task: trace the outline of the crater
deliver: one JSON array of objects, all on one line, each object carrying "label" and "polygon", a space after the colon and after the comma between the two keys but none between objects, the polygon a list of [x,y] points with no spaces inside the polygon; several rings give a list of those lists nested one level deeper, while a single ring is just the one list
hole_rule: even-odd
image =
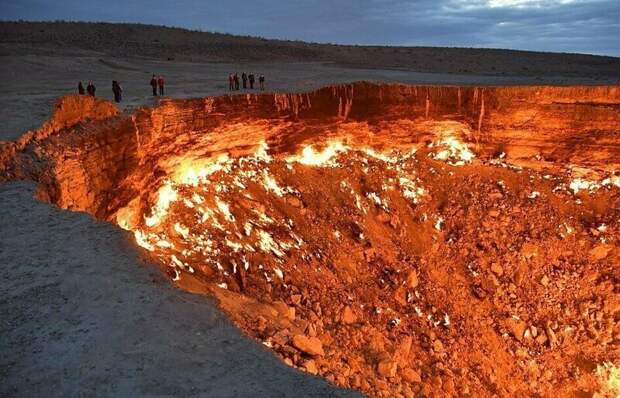
[{"label": "crater", "polygon": [[166,99],[154,107],[121,114],[110,102],[74,95],[59,99],[52,118],[40,128],[0,147],[1,180],[29,179],[39,182],[38,197],[67,210],[82,211],[125,228],[150,259],[181,289],[214,296],[238,327],[279,356],[286,364],[372,396],[489,396],[574,395],[603,391],[620,358],[613,346],[618,337],[618,221],[620,214],[620,88],[616,86],[581,87],[452,87],[394,85],[361,82],[297,94],[251,94],[182,100]]}]

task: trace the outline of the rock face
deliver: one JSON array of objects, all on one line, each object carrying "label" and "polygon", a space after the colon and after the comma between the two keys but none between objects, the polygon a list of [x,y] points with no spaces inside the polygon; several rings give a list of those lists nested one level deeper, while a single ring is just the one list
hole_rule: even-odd
[{"label": "rock face", "polygon": [[[620,87],[446,87],[359,83],[335,86],[303,94],[254,94],[183,100],[163,99],[157,107],[141,109],[130,115],[122,114],[110,103],[84,96],[70,96],[60,99],[52,117],[42,128],[0,148],[0,180],[35,179],[43,185],[42,196],[64,208],[83,210],[102,218],[112,217],[116,211],[160,181],[175,165],[175,157],[184,154],[186,158],[200,159],[226,152],[237,155],[250,151],[259,141],[267,141],[272,150],[281,152],[294,151],[301,145],[330,135],[341,126],[356,125],[365,128],[363,134],[347,136],[363,144],[384,147],[423,141],[428,122],[454,120],[468,127],[463,139],[477,143],[480,151],[490,154],[503,151],[513,158],[539,156],[557,162],[571,162],[592,167],[612,167],[620,165]],[[389,129],[406,124],[403,132]]]}]

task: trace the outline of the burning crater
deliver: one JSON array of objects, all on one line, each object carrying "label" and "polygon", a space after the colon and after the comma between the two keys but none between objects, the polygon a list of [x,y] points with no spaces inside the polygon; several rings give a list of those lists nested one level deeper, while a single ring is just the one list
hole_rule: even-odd
[{"label": "burning crater", "polygon": [[322,89],[312,93],[244,95],[188,100],[163,100],[157,107],[120,115],[108,102],[80,97],[61,98],[53,118],[40,129],[2,147],[0,167],[5,180],[25,178],[40,182],[39,196],[63,208],[88,212],[127,229],[177,286],[194,292],[212,294],[240,328],[276,353],[288,364],[372,396],[504,396],[618,394],[620,319],[619,279],[620,155],[620,87],[526,87],[495,88],[421,87],[357,83]]}]

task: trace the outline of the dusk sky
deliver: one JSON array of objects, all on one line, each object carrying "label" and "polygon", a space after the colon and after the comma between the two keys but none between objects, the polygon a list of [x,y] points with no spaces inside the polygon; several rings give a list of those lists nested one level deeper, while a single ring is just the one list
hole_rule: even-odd
[{"label": "dusk sky", "polygon": [[263,37],[350,44],[480,47],[504,48],[564,52],[577,52],[620,56],[620,0],[360,0],[256,0],[250,1],[174,0],[0,0],[0,18],[7,20],[70,20],[149,23]]}]

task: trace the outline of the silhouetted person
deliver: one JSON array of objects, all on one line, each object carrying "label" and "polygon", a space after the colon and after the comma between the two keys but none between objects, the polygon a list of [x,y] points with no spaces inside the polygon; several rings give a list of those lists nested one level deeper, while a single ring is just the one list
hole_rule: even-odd
[{"label": "silhouetted person", "polygon": [[246,88],[247,90],[247,79],[248,79],[246,74],[247,73],[243,72],[241,77],[242,79],[242,83],[244,91]]},{"label": "silhouetted person", "polygon": [[112,80],[112,89],[114,96],[114,98],[115,102],[120,103],[122,100],[122,88],[118,82],[114,80],[113,82]]},{"label": "silhouetted person", "polygon": [[239,81],[239,77],[237,73],[236,74],[235,72],[234,77],[235,90],[239,90],[240,86]]},{"label": "silhouetted person", "polygon": [[85,95],[85,89],[82,83],[82,81],[79,81],[78,87],[78,91],[79,95]]},{"label": "silhouetted person", "polygon": [[228,78],[229,82],[229,91],[233,91],[235,88],[234,77],[235,76],[231,73]]},{"label": "silhouetted person", "polygon": [[153,96],[157,96],[157,87],[158,83],[157,82],[156,76],[153,74],[151,79],[150,84],[152,88],[152,90]]},{"label": "silhouetted person", "polygon": [[260,90],[264,90],[265,88],[265,79],[264,75],[261,74],[259,77],[259,80]]},{"label": "silhouetted person", "polygon": [[87,86],[86,90],[88,94],[89,95],[94,97],[96,92],[96,88],[92,81],[89,81],[89,83]]},{"label": "silhouetted person", "polygon": [[255,78],[254,74],[249,74],[248,79],[250,87],[250,89],[254,89]]},{"label": "silhouetted person", "polygon": [[164,91],[165,81],[163,77],[164,76],[159,76],[157,80],[157,82],[159,89],[159,95],[162,96],[164,95]]}]

